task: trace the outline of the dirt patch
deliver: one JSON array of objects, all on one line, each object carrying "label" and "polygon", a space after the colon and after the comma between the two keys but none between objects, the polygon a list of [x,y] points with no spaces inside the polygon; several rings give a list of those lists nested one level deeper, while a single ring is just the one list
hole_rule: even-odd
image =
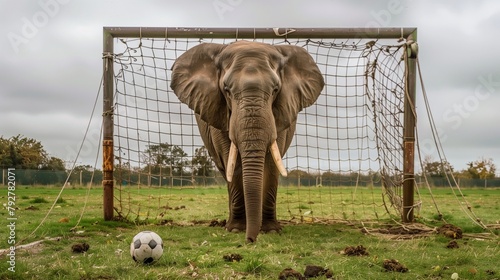
[{"label": "dirt patch", "polygon": [[383,267],[387,273],[388,272],[390,271],[393,272],[400,272],[404,273],[408,271],[408,268],[404,265],[400,263],[397,260],[393,259],[387,259],[383,261]]},{"label": "dirt patch", "polygon": [[305,269],[305,271],[303,275],[299,272],[291,268],[286,268],[281,272],[280,273],[278,279],[297,279],[304,280],[310,278],[314,278],[323,276],[328,279],[332,279],[333,277],[333,273],[330,269],[319,266],[313,265],[307,265]]},{"label": "dirt patch", "polygon": [[215,219],[210,221],[206,220],[201,220],[181,221],[175,221],[172,219],[163,219],[158,221],[156,224],[159,225],[180,226],[182,227],[200,225],[207,225],[211,227],[224,227],[226,223],[226,220],[219,221]]},{"label": "dirt patch", "polygon": [[216,219],[215,219],[211,221],[210,222],[209,227],[225,227],[226,225],[226,221],[225,219],[221,221],[220,221]]},{"label": "dirt patch", "polygon": [[457,242],[455,240],[451,240],[447,245],[446,247],[452,249],[459,248],[459,246]]},{"label": "dirt patch", "polygon": [[451,224],[446,224],[438,228],[438,232],[449,238],[457,239],[461,239],[463,236],[462,230],[461,228]]},{"label": "dirt patch", "polygon": [[117,279],[113,276],[101,275],[97,276],[93,276],[89,278],[87,276],[83,276],[79,279],[82,280],[94,280],[98,279],[107,280],[112,280]]},{"label": "dirt patch", "polygon": [[416,223],[406,224],[397,226],[389,225],[385,227],[377,228],[370,228],[364,227],[361,229],[362,233],[373,235],[390,239],[398,239],[396,240],[405,239],[410,239],[429,236],[436,233],[436,228],[432,228],[425,225]]},{"label": "dirt patch", "polygon": [[158,222],[160,223],[157,224],[162,225],[169,225],[173,224],[173,219],[164,219]]},{"label": "dirt patch", "polygon": [[405,224],[398,226],[394,226],[390,225],[386,227],[380,228],[375,228],[371,229],[366,227],[362,227],[361,231],[366,234],[374,235],[391,239],[410,239],[420,237],[426,237],[436,233],[441,234],[449,238],[456,239],[461,239],[463,236],[462,229],[458,227],[451,224],[445,224],[438,228],[432,228],[425,225],[416,223],[410,224]]},{"label": "dirt patch", "polygon": [[168,205],[164,205],[166,206],[159,207],[162,209],[169,210],[174,210],[178,211],[176,210],[186,209],[186,206],[182,205],[180,206],[172,207]]},{"label": "dirt patch", "polygon": [[25,208],[25,210],[39,210],[39,208],[32,205],[28,206],[30,207]]},{"label": "dirt patch", "polygon": [[305,277],[299,272],[291,268],[286,268],[279,274],[278,279],[281,280],[285,280],[294,279],[305,280]]},{"label": "dirt patch", "polygon": [[333,273],[330,269],[321,267],[322,266],[308,265],[307,265],[304,273],[304,277],[307,278],[312,278],[317,277],[324,276],[329,279],[333,277]]},{"label": "dirt patch", "polygon": [[71,249],[73,253],[83,253],[89,250],[90,247],[89,244],[85,243],[78,243],[73,245],[72,245]]},{"label": "dirt patch", "polygon": [[238,262],[242,260],[244,258],[239,254],[226,254],[228,255],[224,255],[223,258],[226,262]]},{"label": "dirt patch", "polygon": [[428,232],[430,228],[424,227],[413,226],[407,225],[409,226],[388,226],[387,228],[378,230],[381,233],[397,235],[416,235]]},{"label": "dirt patch", "polygon": [[360,245],[356,246],[347,246],[343,251],[342,249],[341,254],[349,256],[368,256],[369,254],[365,247],[363,245]]}]

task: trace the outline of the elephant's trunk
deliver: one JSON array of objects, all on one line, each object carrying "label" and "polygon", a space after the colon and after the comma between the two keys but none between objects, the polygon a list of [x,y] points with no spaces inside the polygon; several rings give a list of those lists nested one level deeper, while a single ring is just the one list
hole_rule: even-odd
[{"label": "elephant's trunk", "polygon": [[[247,230],[246,233],[248,242],[255,242],[260,229],[262,222],[263,177],[265,160],[267,150],[254,150],[258,143],[250,143],[246,142],[243,146],[242,160],[244,193],[247,224],[246,225]],[[238,150],[235,144],[232,141],[229,153],[228,167],[226,175],[227,180],[231,182],[238,154]],[[278,147],[275,140],[271,145],[269,149],[276,164],[280,172],[284,176],[288,175],[283,165]],[[252,147],[250,151],[248,147]]]},{"label": "elephant's trunk", "polygon": [[257,98],[253,98],[248,102],[242,101],[237,104],[238,110],[234,110],[231,117],[234,122],[230,126],[230,137],[232,141],[228,160],[226,177],[228,181],[232,181],[232,174],[239,149],[241,161],[243,192],[245,202],[246,224],[246,238],[248,242],[255,242],[262,225],[264,170],[266,155],[271,145],[276,139],[276,131],[274,125],[274,119],[270,105],[265,107],[266,101]]},{"label": "elephant's trunk", "polygon": [[242,156],[242,164],[243,186],[245,200],[246,222],[246,238],[247,242],[255,242],[256,240],[262,224],[263,184],[263,173],[265,157],[265,152],[263,151],[250,157],[248,156]]}]

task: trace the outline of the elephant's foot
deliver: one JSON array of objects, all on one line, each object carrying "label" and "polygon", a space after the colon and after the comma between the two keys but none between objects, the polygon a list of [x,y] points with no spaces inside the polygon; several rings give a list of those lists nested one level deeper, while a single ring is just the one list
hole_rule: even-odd
[{"label": "elephant's foot", "polygon": [[227,231],[235,233],[241,232],[245,232],[246,228],[246,221],[244,220],[232,220],[228,222],[225,227]]},{"label": "elephant's foot", "polygon": [[277,220],[270,220],[268,221],[263,221],[262,228],[261,226],[261,231],[265,233],[277,233],[281,232],[282,228],[282,227]]}]

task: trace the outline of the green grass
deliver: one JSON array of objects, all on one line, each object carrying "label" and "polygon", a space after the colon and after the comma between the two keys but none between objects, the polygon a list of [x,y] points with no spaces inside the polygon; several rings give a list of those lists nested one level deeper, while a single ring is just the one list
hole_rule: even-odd
[{"label": "green grass", "polygon": [[41,197],[38,197],[30,201],[30,203],[48,203],[48,202],[45,198]]},{"label": "green grass", "polygon": [[[96,188],[91,190],[81,222],[75,227],[82,211],[88,189],[77,187],[65,190],[44,222],[33,236],[28,236],[45,216],[59,193],[58,187],[16,187],[16,240],[26,239],[23,244],[51,237],[62,237],[58,240],[48,240],[34,247],[16,250],[16,273],[9,272],[6,254],[0,257],[0,279],[277,279],[282,269],[291,268],[303,273],[307,264],[318,265],[330,269],[337,279],[449,279],[452,273],[457,272],[461,279],[492,279],[500,277],[500,252],[498,230],[484,232],[467,218],[460,208],[460,201],[447,189],[433,190],[438,206],[447,221],[461,227],[465,233],[465,238],[457,240],[459,249],[445,248],[450,239],[438,234],[406,240],[396,240],[362,233],[359,223],[340,223],[324,224],[305,219],[306,223],[296,224],[298,213],[311,212],[310,216],[336,218],[373,214],[373,205],[360,210],[356,205],[359,196],[371,202],[373,190],[357,189],[355,197],[348,188],[322,189],[317,188],[305,189],[284,188],[279,192],[278,207],[280,218],[294,220],[279,234],[260,234],[256,244],[245,244],[244,233],[228,233],[223,228],[207,226],[210,219],[227,219],[227,191],[223,188],[195,189],[133,189],[130,197],[147,199],[149,208],[142,205],[144,213],[139,215],[139,223],[102,220],[102,189]],[[164,254],[158,262],[149,266],[135,264],[128,253],[132,237],[141,230],[154,230],[164,239]],[[474,212],[487,224],[498,223],[500,194],[496,189],[466,189],[467,201]],[[435,206],[425,203],[418,218],[431,226],[437,226]],[[384,259],[396,259],[410,269],[407,273],[385,272],[382,266]],[[369,256],[347,256],[340,253],[345,247],[362,245],[369,251]],[[90,250],[83,254],[71,253],[71,245],[83,242],[90,244]],[[9,228],[2,225],[0,229],[0,248],[8,248]],[[223,257],[229,254],[239,254],[244,258],[238,262],[226,262]],[[0,214],[0,218],[7,224],[8,212],[5,208]],[[389,219],[379,219],[372,226],[380,226]],[[156,224],[161,219],[173,221],[164,225]],[[163,196],[159,202],[151,194]],[[6,204],[7,193],[0,195]],[[165,213],[160,219],[155,219],[158,213]],[[149,212],[149,219],[142,219]],[[129,213],[129,219],[137,216]]]}]

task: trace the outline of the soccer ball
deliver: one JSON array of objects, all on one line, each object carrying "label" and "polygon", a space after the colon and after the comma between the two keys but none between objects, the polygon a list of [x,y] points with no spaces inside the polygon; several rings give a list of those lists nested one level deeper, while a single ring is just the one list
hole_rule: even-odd
[{"label": "soccer ball", "polygon": [[160,236],[154,232],[150,231],[143,231],[135,235],[130,246],[130,253],[134,261],[144,264],[150,264],[158,260],[162,256],[163,252],[163,242]]}]

